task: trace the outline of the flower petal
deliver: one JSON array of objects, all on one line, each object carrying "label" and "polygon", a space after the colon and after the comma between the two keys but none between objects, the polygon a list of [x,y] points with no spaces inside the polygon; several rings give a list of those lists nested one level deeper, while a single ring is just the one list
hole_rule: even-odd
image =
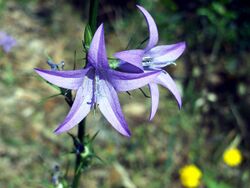
[{"label": "flower petal", "polygon": [[127,73],[111,70],[109,70],[108,76],[109,74],[109,79],[115,89],[120,92],[121,91],[127,91],[137,89],[146,85],[154,80],[161,72],[162,71],[150,71],[146,73],[138,73],[131,74],[133,73]]},{"label": "flower petal", "polygon": [[169,45],[163,45],[157,46],[148,51],[145,55],[145,56],[149,56],[149,57],[153,58],[153,62],[155,63],[160,62],[172,62],[176,60],[184,51],[186,47],[186,46],[185,42],[180,42],[180,43]]},{"label": "flower petal", "polygon": [[174,81],[173,80],[167,72],[163,72],[155,79],[155,83],[159,84],[169,89],[169,90],[174,96],[178,104],[179,108],[181,108],[182,103],[181,96]]},{"label": "flower petal", "polygon": [[101,95],[98,96],[97,102],[99,106],[99,108],[101,112],[112,126],[120,133],[126,136],[130,136],[131,134],[125,119],[121,110],[121,105],[120,107],[119,100],[117,94],[115,90],[110,84],[108,81],[102,79],[100,82]]},{"label": "flower petal", "polygon": [[104,33],[103,24],[101,24],[96,31],[94,35],[91,43],[90,46],[88,53],[88,59],[89,63],[90,63],[96,68],[102,69],[103,68],[109,68],[108,61],[106,53],[106,50],[104,38]]},{"label": "flower petal", "polygon": [[118,67],[117,70],[122,72],[131,73],[143,73],[144,71],[142,69],[135,66],[129,63],[122,61],[121,62]]},{"label": "flower petal", "polygon": [[81,120],[85,118],[90,111],[92,106],[93,90],[93,80],[88,78],[89,77],[85,77],[84,81],[84,85],[80,87],[77,91],[77,93],[73,104],[68,114],[63,122],[58,126],[54,132],[57,134],[68,131],[69,130],[79,123]]},{"label": "flower petal", "polygon": [[151,98],[151,106],[150,121],[151,121],[154,117],[156,113],[158,107],[159,101],[159,92],[157,84],[153,83],[150,83],[149,86]]},{"label": "flower petal", "polygon": [[143,14],[146,20],[148,28],[149,34],[149,40],[147,45],[145,49],[146,51],[151,49],[152,48],[158,43],[158,30],[156,24],[154,20],[147,10],[146,10],[142,7],[138,5],[137,6],[139,9]]},{"label": "flower petal", "polygon": [[136,67],[134,68],[141,69],[143,72],[142,62],[142,58],[144,54],[144,50],[138,49],[134,50],[130,50],[118,52],[113,55],[115,57],[132,65]]},{"label": "flower petal", "polygon": [[36,67],[35,71],[43,78],[49,82],[60,87],[68,89],[78,89],[81,85],[86,74],[90,69],[91,68],[79,69],[81,70],[67,71],[61,71],[49,70],[37,69]]}]

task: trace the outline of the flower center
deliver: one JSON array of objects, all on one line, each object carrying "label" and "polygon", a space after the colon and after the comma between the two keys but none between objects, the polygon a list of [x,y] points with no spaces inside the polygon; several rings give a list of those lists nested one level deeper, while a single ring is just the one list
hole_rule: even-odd
[{"label": "flower center", "polygon": [[147,56],[146,56],[142,58],[142,64],[144,69],[149,70],[159,70],[166,66],[173,64],[175,65],[175,63],[174,62],[161,60],[160,59]]},{"label": "flower center", "polygon": [[97,103],[97,99],[100,94],[100,78],[98,74],[95,74],[94,85],[94,103]]},{"label": "flower center", "polygon": [[149,57],[150,56],[146,56],[142,58],[142,63],[143,67],[150,67],[153,61],[153,58]]}]

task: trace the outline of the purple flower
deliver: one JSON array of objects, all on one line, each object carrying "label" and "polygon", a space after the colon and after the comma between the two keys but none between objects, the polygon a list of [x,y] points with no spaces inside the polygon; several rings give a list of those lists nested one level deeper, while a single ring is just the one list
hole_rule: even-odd
[{"label": "purple flower", "polygon": [[183,52],[186,46],[184,41],[176,44],[166,45],[162,45],[156,46],[158,42],[158,32],[156,24],[150,14],[141,6],[137,6],[144,16],[147,22],[149,33],[149,40],[145,49],[137,49],[119,52],[118,52],[113,55],[122,61],[120,69],[126,70],[128,72],[145,72],[147,73],[156,70],[161,70],[161,72],[156,78],[156,79],[149,84],[149,87],[151,95],[151,103],[152,103],[150,116],[150,120],[152,120],[157,110],[159,101],[159,92],[157,84],[159,84],[169,89],[169,90],[174,96],[177,102],[180,109],[182,103],[180,94],[177,88],[175,83],[168,73],[161,68],[171,64],[174,64],[174,62]]},{"label": "purple flower", "polygon": [[97,30],[92,40],[88,53],[88,64],[86,68],[72,71],[60,71],[36,69],[37,73],[46,80],[60,87],[68,89],[77,90],[75,99],[71,109],[63,122],[58,127],[54,132],[57,134],[67,131],[76,125],[84,118],[85,118],[92,108],[98,106],[101,112],[109,122],[117,131],[126,136],[130,136],[130,132],[120,106],[117,91],[129,91],[146,85],[158,75],[160,71],[152,71],[148,73],[143,73],[133,74],[120,72],[110,69],[108,62],[104,40],[104,36],[103,25],[101,24]]},{"label": "purple flower", "polygon": [[1,45],[3,49],[6,53],[10,52],[11,49],[15,46],[16,46],[16,41],[12,36],[8,35],[4,32],[0,31],[0,47]]}]

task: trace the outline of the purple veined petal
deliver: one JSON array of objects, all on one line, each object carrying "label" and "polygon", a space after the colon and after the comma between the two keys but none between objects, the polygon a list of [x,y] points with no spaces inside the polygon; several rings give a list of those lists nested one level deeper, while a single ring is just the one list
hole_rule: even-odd
[{"label": "purple veined petal", "polygon": [[78,70],[70,71],[59,71],[49,70],[37,69],[36,67],[35,71],[43,78],[49,82],[60,87],[68,89],[78,89],[82,84],[84,77],[90,69],[92,67],[88,67],[88,68]]},{"label": "purple veined petal", "polygon": [[148,28],[149,34],[149,40],[147,45],[145,49],[145,51],[147,51],[154,47],[158,42],[158,30],[156,24],[154,20],[147,10],[146,10],[142,7],[138,5],[137,6],[144,16],[146,20]]},{"label": "purple veined petal", "polygon": [[65,119],[55,130],[55,134],[59,134],[63,132],[65,132],[69,130],[79,123],[81,120],[85,118],[90,111],[92,106],[93,106],[92,102],[93,98],[93,80],[90,78],[89,78],[86,76],[84,80],[84,84],[77,90],[77,93],[73,104],[68,114]]},{"label": "purple veined petal", "polygon": [[170,45],[163,45],[157,46],[149,50],[145,55],[146,56],[153,58],[153,62],[155,63],[160,62],[172,62],[176,60],[184,51],[186,47],[186,46],[185,42],[182,42],[178,43]]},{"label": "purple veined petal", "polygon": [[96,31],[91,42],[90,47],[88,53],[88,61],[96,68],[100,68],[102,69],[109,68],[108,61],[106,53],[106,50],[104,38],[104,33],[103,24],[101,24]]},{"label": "purple veined petal", "polygon": [[130,50],[118,52],[113,55],[115,57],[132,65],[136,67],[134,68],[141,69],[143,72],[142,59],[142,58],[144,54],[144,50],[138,49],[134,49],[136,50]]},{"label": "purple veined petal", "polygon": [[150,118],[150,122],[153,119],[156,113],[158,107],[159,101],[159,90],[157,84],[153,83],[150,83],[149,86],[151,97],[151,107]]},{"label": "purple veined petal", "polygon": [[181,96],[174,81],[167,72],[162,72],[155,80],[154,82],[163,86],[167,88],[174,96],[178,104],[179,108],[181,108],[182,103]]},{"label": "purple veined petal", "polygon": [[111,70],[110,69],[107,75],[109,76],[109,80],[112,84],[115,89],[119,92],[124,91],[128,91],[132,90],[137,89],[146,85],[154,80],[161,72],[162,71],[150,71],[146,73],[137,73],[139,74],[133,73],[125,73],[117,71]]},{"label": "purple veined petal", "polygon": [[99,106],[99,108],[101,112],[110,124],[120,133],[126,136],[130,136],[131,134],[123,114],[121,110],[121,105],[120,107],[119,100],[117,94],[115,90],[110,84],[107,80],[102,80],[104,79],[100,80],[100,89],[101,93],[98,96],[97,102]]},{"label": "purple veined petal", "polygon": [[120,63],[118,68],[116,69],[119,71],[129,73],[143,73],[144,71],[140,68],[137,67],[129,63],[122,61],[120,62],[122,63]]}]

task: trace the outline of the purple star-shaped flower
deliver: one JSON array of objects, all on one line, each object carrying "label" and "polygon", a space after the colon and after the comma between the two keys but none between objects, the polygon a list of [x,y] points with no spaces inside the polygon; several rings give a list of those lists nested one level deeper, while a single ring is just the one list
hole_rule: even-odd
[{"label": "purple star-shaped flower", "polygon": [[88,66],[83,69],[68,71],[59,71],[35,69],[38,74],[46,80],[60,87],[68,89],[77,90],[75,99],[70,111],[63,122],[58,127],[54,132],[57,134],[67,131],[79,123],[84,118],[85,118],[90,111],[94,106],[98,106],[101,112],[113,127],[122,134],[126,136],[130,136],[130,132],[120,106],[118,96],[116,91],[129,91],[146,85],[157,76],[161,72],[157,71],[146,73],[141,73],[135,74],[119,72],[109,68],[108,59],[107,60],[104,38],[103,24],[101,24],[97,30],[92,40],[88,53]]},{"label": "purple star-shaped flower", "polygon": [[156,46],[158,42],[158,32],[156,24],[151,15],[142,7],[137,5],[137,6],[144,16],[147,22],[149,33],[149,40],[145,49],[137,49],[119,52],[114,54],[115,57],[121,60],[120,69],[126,70],[128,72],[150,72],[156,70],[161,70],[161,72],[154,81],[152,81],[149,85],[152,106],[151,107],[150,120],[152,120],[157,110],[159,101],[159,92],[157,84],[159,84],[169,89],[169,91],[173,94],[177,101],[179,108],[180,108],[182,103],[180,94],[177,88],[175,83],[168,73],[161,68],[174,63],[173,63],[183,52],[186,46],[184,41],[176,44],[166,45],[162,45]]},{"label": "purple star-shaped flower", "polygon": [[13,37],[9,35],[4,32],[0,31],[0,46],[2,46],[4,51],[7,53],[10,52],[11,49],[15,46],[16,46],[16,41]]}]

